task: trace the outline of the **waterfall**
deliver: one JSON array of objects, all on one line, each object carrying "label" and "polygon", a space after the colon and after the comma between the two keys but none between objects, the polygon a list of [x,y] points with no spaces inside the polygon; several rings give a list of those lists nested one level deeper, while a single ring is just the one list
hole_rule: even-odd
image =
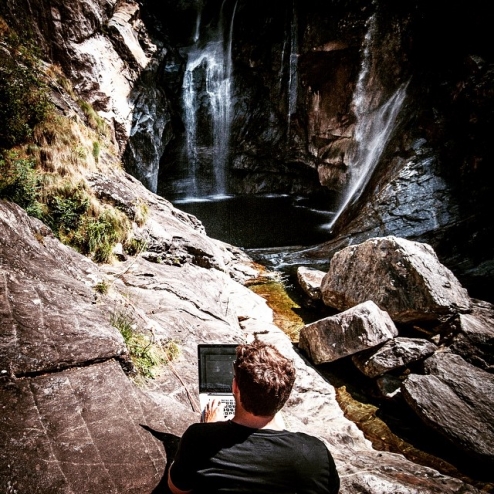
[{"label": "waterfall", "polygon": [[292,7],[292,13],[290,25],[290,50],[289,63],[288,86],[288,113],[287,117],[288,125],[288,133],[290,132],[291,118],[296,111],[298,91],[298,21],[296,9],[295,0],[293,0]]},{"label": "waterfall", "polygon": [[353,105],[356,118],[356,125],[353,139],[354,143],[347,156],[349,179],[344,194],[342,202],[329,226],[330,229],[347,206],[357,201],[371,178],[392,133],[395,127],[396,119],[400,111],[406,95],[407,83],[401,85],[395,91],[385,102],[375,94],[375,82],[371,81],[370,75],[372,68],[372,41],[376,34],[376,24],[375,19],[373,15],[369,21],[369,28],[364,41],[364,50],[361,68],[353,98]]},{"label": "waterfall", "polygon": [[185,153],[188,164],[188,177],[184,192],[188,198],[193,198],[225,194],[227,189],[226,170],[228,156],[232,115],[231,110],[231,93],[232,65],[231,58],[233,25],[236,7],[235,1],[229,24],[224,13],[227,0],[223,0],[216,25],[212,26],[203,34],[205,41],[200,34],[200,13],[198,14],[193,46],[187,50],[187,60],[182,89],[182,95],[186,141],[185,146]]}]

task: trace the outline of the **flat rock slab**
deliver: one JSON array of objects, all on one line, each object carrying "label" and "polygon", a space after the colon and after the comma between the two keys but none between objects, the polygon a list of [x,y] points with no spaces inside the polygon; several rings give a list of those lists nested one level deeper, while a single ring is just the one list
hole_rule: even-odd
[{"label": "flat rock slab", "polygon": [[402,384],[403,395],[406,401],[423,421],[445,436],[455,448],[459,447],[484,464],[492,471],[494,467],[494,375],[469,364],[459,356],[451,353],[437,353],[425,361],[427,375],[410,375]]},{"label": "flat rock slab", "polygon": [[343,357],[374,347],[391,339],[398,335],[398,330],[387,313],[383,311],[372,301],[368,301],[336,315],[328,317],[306,325],[302,329],[300,333],[299,345],[300,349],[307,353],[312,361],[316,364],[331,362]]},{"label": "flat rock slab", "polygon": [[339,310],[344,310],[371,299],[383,310],[387,311],[394,321],[403,323],[436,320],[442,316],[468,312],[472,306],[467,293],[450,270],[440,263],[433,249],[427,244],[415,242],[391,236],[379,238],[372,238],[360,244],[344,248],[332,257],[329,270],[323,280],[321,287],[322,298],[324,303]]},{"label": "flat rock slab", "polygon": [[[183,430],[192,419],[188,411],[170,416],[165,409],[161,409],[134,386],[114,360],[102,364],[29,378],[18,379],[3,383],[0,389],[2,412],[0,419],[0,491],[5,492],[95,493],[136,493],[151,492],[163,476],[166,463],[164,444],[143,426],[163,434]],[[8,485],[12,486],[11,491],[3,489]]]}]

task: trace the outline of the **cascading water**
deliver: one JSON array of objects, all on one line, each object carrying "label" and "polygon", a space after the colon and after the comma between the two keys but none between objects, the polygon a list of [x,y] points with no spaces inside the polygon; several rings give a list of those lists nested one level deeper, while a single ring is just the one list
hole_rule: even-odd
[{"label": "cascading water", "polygon": [[373,52],[372,42],[376,34],[376,26],[375,17],[371,17],[369,21],[369,28],[364,41],[364,53],[362,65],[353,99],[353,104],[357,121],[353,139],[354,144],[347,157],[349,173],[349,178],[342,201],[331,222],[329,228],[333,226],[338,218],[349,205],[358,199],[368,183],[378,163],[395,126],[396,120],[405,98],[408,83],[401,85],[391,96],[387,101],[374,101],[370,94],[374,90],[370,76]]},{"label": "cascading water", "polygon": [[[287,18],[287,24],[285,27],[285,34],[281,54],[281,59],[279,75],[279,89],[280,93],[284,92],[286,83],[287,105],[287,137],[289,140],[292,115],[296,112],[298,92],[298,21],[296,7],[296,0],[293,0],[291,8]],[[288,60],[287,64],[284,60]],[[284,77],[287,73],[287,78]]]},{"label": "cascading water", "polygon": [[[229,148],[232,107],[231,97],[232,69],[231,57],[233,25],[236,7],[235,0],[229,24],[227,21],[225,11],[227,0],[223,0],[216,25],[200,33],[201,12],[198,13],[193,46],[187,50],[187,63],[184,76],[182,93],[186,134],[185,154],[188,165],[188,175],[182,191],[186,198],[200,198],[227,194],[226,170]],[[200,126],[201,132],[197,132]]]}]

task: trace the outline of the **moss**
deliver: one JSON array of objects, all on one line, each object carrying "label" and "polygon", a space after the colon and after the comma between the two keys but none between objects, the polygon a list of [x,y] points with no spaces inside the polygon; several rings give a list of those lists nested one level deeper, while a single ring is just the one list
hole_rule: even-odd
[{"label": "moss", "polygon": [[274,323],[288,335],[292,342],[298,342],[300,331],[305,324],[302,317],[296,312],[302,308],[290,297],[285,289],[284,284],[280,281],[269,281],[249,286],[251,290],[265,299],[268,305],[273,311],[274,319]]}]

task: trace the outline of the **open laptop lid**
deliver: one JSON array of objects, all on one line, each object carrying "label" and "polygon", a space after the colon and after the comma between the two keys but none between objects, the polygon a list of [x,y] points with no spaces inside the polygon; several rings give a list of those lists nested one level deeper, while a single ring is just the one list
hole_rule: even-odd
[{"label": "open laptop lid", "polygon": [[233,363],[236,357],[236,349],[239,344],[198,344],[198,351],[199,389],[199,393],[231,393],[231,388],[233,376]]}]

